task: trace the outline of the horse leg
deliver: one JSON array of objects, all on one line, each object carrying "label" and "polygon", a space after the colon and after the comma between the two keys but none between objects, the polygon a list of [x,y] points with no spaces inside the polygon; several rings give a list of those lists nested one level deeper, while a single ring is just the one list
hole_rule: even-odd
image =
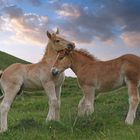
[{"label": "horse leg", "polygon": [[85,86],[85,84],[82,88],[84,93],[84,97],[80,100],[78,107],[78,116],[90,115],[91,114],[94,112],[94,108],[93,103],[94,105],[95,92],[93,88],[94,87],[89,86]]},{"label": "horse leg", "polygon": [[59,105],[58,108],[59,106],[58,111],[58,119],[60,119],[60,113],[61,99],[61,88],[65,78],[64,74],[60,75],[59,79],[58,79],[56,84],[55,85],[55,89],[56,95],[58,102]]},{"label": "horse leg", "polygon": [[128,88],[129,102],[129,109],[125,122],[128,124],[132,125],[134,121],[137,108],[140,100],[139,95],[139,93],[137,85],[132,83],[128,83]]},{"label": "horse leg", "polygon": [[53,82],[49,82],[45,84],[44,87],[45,90],[48,96],[49,100],[49,109],[47,117],[46,121],[47,119],[47,121],[54,120],[59,120],[59,105],[56,94],[55,90],[55,86]]},{"label": "horse leg", "polygon": [[85,104],[85,96],[83,96],[83,97],[80,101],[78,105],[78,116],[84,116],[85,112],[84,108]]},{"label": "horse leg", "polygon": [[57,100],[58,100],[58,119],[60,119],[60,113],[61,99],[61,84],[60,86],[56,86],[55,88]]},{"label": "horse leg", "polygon": [[3,88],[4,93],[4,97],[0,105],[0,133],[4,132],[8,129],[7,122],[7,116],[10,109],[10,107],[12,103],[16,96],[16,95],[20,89],[20,86],[14,84],[10,84],[10,86],[8,85],[10,87],[6,87],[5,89]]}]

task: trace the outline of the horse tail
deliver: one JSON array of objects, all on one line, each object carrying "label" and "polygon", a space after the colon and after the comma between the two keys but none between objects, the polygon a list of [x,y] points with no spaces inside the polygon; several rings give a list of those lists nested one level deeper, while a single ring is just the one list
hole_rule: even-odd
[{"label": "horse tail", "polygon": [[[0,69],[0,79],[3,73],[2,69],[1,71]],[[4,96],[4,94],[0,96],[0,100],[2,100]],[[1,90],[2,92],[1,83],[0,85]]]}]

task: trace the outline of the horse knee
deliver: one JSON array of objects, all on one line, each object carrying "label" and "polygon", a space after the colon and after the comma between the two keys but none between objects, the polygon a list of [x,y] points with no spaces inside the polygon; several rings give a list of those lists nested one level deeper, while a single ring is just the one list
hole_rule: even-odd
[{"label": "horse knee", "polygon": [[1,104],[0,107],[0,111],[1,113],[5,113],[9,111],[10,107],[11,106],[7,103],[3,103],[5,104]]},{"label": "horse knee", "polygon": [[57,99],[53,99],[50,101],[50,105],[56,109],[59,109],[59,103]]},{"label": "horse knee", "polygon": [[129,100],[129,104],[133,106],[131,107],[136,107],[139,103],[140,102],[140,98],[138,97],[131,97]]}]

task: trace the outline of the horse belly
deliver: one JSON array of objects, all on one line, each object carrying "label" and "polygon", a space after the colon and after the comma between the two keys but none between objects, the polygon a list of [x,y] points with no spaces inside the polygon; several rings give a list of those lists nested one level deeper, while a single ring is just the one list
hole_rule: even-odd
[{"label": "horse belly", "polygon": [[36,80],[34,80],[28,79],[24,81],[23,90],[29,91],[38,90],[42,90],[43,88],[41,83],[38,79]]},{"label": "horse belly", "polygon": [[99,88],[100,93],[101,92],[104,92],[114,90],[123,86],[124,84],[124,77],[121,75],[116,76],[118,77],[113,77],[107,80],[107,78],[105,81],[101,81]]},{"label": "horse belly", "polygon": [[120,88],[121,87],[125,85],[125,83],[124,76],[120,76],[116,82],[114,83],[113,88],[114,89]]}]

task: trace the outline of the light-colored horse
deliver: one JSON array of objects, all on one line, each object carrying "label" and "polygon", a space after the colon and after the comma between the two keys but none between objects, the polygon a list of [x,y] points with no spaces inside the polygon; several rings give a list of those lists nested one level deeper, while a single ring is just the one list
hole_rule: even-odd
[{"label": "light-colored horse", "polygon": [[128,124],[133,124],[133,123],[138,105],[140,100],[139,95],[138,89],[140,85],[140,57],[133,55],[130,54],[124,55],[118,58],[108,61],[102,61],[98,60],[94,57],[85,51],[79,50],[69,50],[65,49],[65,50],[59,52],[59,54],[55,63],[52,69],[52,74],[56,75],[57,72],[57,76],[58,75],[66,69],[70,67],[77,76],[78,80],[78,81],[84,93],[84,97],[80,100],[78,107],[78,114],[80,115],[84,115],[84,114],[88,115],[94,112],[94,108],[93,106],[95,97],[95,92],[102,92],[116,89],[126,84],[128,86],[129,104],[129,109],[125,122]]},{"label": "light-colored horse", "polygon": [[49,39],[48,45],[47,45],[45,53],[42,59],[39,63],[33,64],[13,64],[3,71],[0,81],[1,90],[2,90],[4,96],[2,101],[0,105],[0,132],[3,132],[7,130],[7,116],[11,105],[17,94],[23,90],[27,91],[40,90],[44,89],[48,96],[49,100],[49,109],[47,117],[47,120],[59,120],[60,116],[59,112],[60,108],[60,99],[61,87],[64,80],[64,75],[63,73],[56,77],[52,76],[51,71],[52,66],[56,59],[57,55],[56,49],[57,51],[61,48],[70,47],[74,45],[73,43],[62,38],[55,33],[51,34],[52,33],[47,32],[47,35]]}]

